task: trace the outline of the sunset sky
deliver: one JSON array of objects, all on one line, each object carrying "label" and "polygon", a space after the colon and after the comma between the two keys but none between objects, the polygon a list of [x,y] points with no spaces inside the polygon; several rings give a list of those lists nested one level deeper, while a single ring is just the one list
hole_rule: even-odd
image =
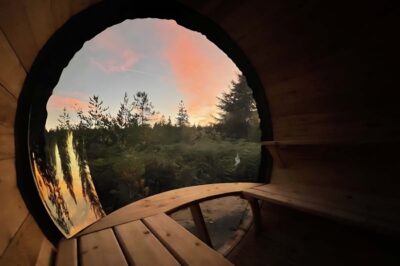
[{"label": "sunset sky", "polygon": [[48,102],[47,107],[49,113],[46,128],[54,128],[57,124],[57,119],[63,108],[67,108],[74,119],[75,106],[80,106],[83,110],[87,109],[88,98],[94,94],[99,95],[108,106],[111,114],[115,115],[125,92],[131,97],[138,91],[146,91],[156,110],[175,121],[179,103],[182,99],[188,110],[190,123],[203,125],[212,121],[212,115],[216,115],[217,96],[228,89],[231,81],[241,72],[235,65],[221,50],[200,33],[191,31],[179,25],[173,20],[145,19],[136,19],[125,21],[109,28],[85,43],[82,49],[78,51],[63,72],[61,78]]}]

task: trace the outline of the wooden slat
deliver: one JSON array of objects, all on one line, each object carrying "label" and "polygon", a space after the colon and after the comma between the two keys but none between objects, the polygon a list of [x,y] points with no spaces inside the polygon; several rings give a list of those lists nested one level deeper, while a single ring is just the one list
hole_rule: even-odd
[{"label": "wooden slat", "polygon": [[15,163],[14,159],[9,159],[7,160],[0,160],[0,202],[2,202],[2,206],[0,209],[0,218],[1,222],[0,231],[0,254],[2,254],[6,248],[10,243],[12,239],[28,215],[28,211],[17,187],[16,172],[15,167]]},{"label": "wooden slat", "polygon": [[1,146],[0,153],[0,160],[14,158],[15,154],[14,135],[14,131],[13,127],[8,127],[0,125],[0,148]]},{"label": "wooden slat", "polygon": [[52,0],[52,5],[53,20],[55,24],[55,29],[57,29],[61,27],[70,17],[71,11],[70,4],[70,0]]},{"label": "wooden slat", "polygon": [[76,237],[71,239],[65,239],[61,241],[60,242],[58,246],[57,258],[56,259],[56,266],[77,266],[78,264],[78,252],[77,241]]},{"label": "wooden slat", "polygon": [[102,265],[128,265],[123,253],[114,234],[112,229],[106,229],[98,232],[86,235],[80,238],[80,245],[79,249],[80,260],[83,266]]},{"label": "wooden slat", "polygon": [[15,52],[27,72],[29,70],[39,50],[38,46],[34,37],[26,11],[24,5],[21,0],[16,0],[14,1],[0,1],[0,8],[1,12],[0,19],[0,27],[9,41],[10,45]]},{"label": "wooden slat", "polygon": [[0,125],[7,127],[13,127],[14,125],[15,116],[17,105],[16,99],[14,95],[13,95],[0,84],[0,111],[1,109],[0,116]]},{"label": "wooden slat", "polygon": [[0,56],[1,60],[0,67],[0,84],[17,98],[22,88],[23,83],[26,75],[26,73],[17,56],[14,52],[11,46],[3,32],[0,27]]},{"label": "wooden slat", "polygon": [[196,227],[197,235],[202,241],[208,245],[208,246],[213,247],[212,244],[209,233],[206,226],[202,212],[199,203],[197,203],[197,202],[190,206],[190,211],[192,215],[192,217]]},{"label": "wooden slat", "polygon": [[73,1],[74,0],[70,1],[71,9],[71,15],[74,15],[84,10],[94,4],[100,1],[101,0],[87,0]]},{"label": "wooden slat", "polygon": [[140,220],[117,226],[115,229],[116,234],[127,257],[128,262],[132,265],[138,265],[136,266],[145,265],[181,265],[176,260]]},{"label": "wooden slat", "polygon": [[249,202],[252,212],[253,216],[253,220],[256,233],[260,233],[262,229],[262,225],[260,207],[257,199],[252,198],[247,201]]},{"label": "wooden slat", "polygon": [[209,247],[177,223],[171,218],[164,214],[159,214],[144,219],[144,222],[149,228],[175,256],[179,261],[181,263],[185,265],[233,265],[228,261],[222,255]]},{"label": "wooden slat", "polygon": [[55,28],[53,19],[52,6],[52,0],[39,0],[41,1],[33,0],[23,0],[25,8],[30,24],[34,37],[40,50],[54,32]]},{"label": "wooden slat", "polygon": [[[382,216],[376,214],[374,209],[366,208],[363,209],[359,204],[347,203],[339,202],[333,199],[329,200],[325,197],[314,196],[306,192],[302,194],[291,193],[279,188],[279,186],[274,186],[270,188],[266,185],[264,186],[245,190],[243,193],[245,197],[253,197],[270,202],[286,206],[308,212],[342,221],[354,223],[366,227],[370,227],[380,231],[393,233],[400,233],[400,229],[398,228],[399,218],[396,212],[397,208],[389,208],[390,218],[388,215]],[[383,204],[382,208],[386,208]],[[340,194],[340,191],[335,192]]]},{"label": "wooden slat", "polygon": [[186,204],[193,203],[193,202],[208,199],[217,196],[237,194],[245,189],[261,185],[261,183],[223,183],[221,184],[212,184],[195,186],[172,190],[162,193],[134,202],[110,214],[94,224],[82,231],[79,235],[81,235],[97,231],[102,229],[147,217],[163,212],[168,212]]},{"label": "wooden slat", "polygon": [[348,191],[322,187],[316,187],[301,185],[287,185],[267,184],[269,185],[260,186],[255,189],[286,196],[305,201],[313,201],[317,200],[322,205],[328,207],[334,207],[341,206],[342,208],[350,210],[354,213],[361,215],[369,216],[386,220],[394,220],[400,222],[400,213],[392,210],[400,209],[400,199],[388,197],[367,195],[353,191]]},{"label": "wooden slat", "polygon": [[24,222],[1,257],[0,258],[0,265],[35,265],[39,255],[42,243],[45,237],[31,215],[28,215]]},{"label": "wooden slat", "polygon": [[35,266],[50,266],[54,265],[54,260],[55,250],[53,246],[46,237],[45,239],[44,237],[41,247]]}]

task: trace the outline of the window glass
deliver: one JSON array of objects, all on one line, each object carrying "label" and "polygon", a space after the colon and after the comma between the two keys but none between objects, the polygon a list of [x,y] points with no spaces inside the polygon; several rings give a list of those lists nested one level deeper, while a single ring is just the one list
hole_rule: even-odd
[{"label": "window glass", "polygon": [[260,140],[259,119],[252,92],[241,72],[229,58],[203,35],[180,26],[173,20],[147,19],[126,20],[126,21],[108,28],[84,44],[65,68],[47,104],[48,113],[43,144],[35,138],[30,138],[32,164],[36,182],[41,198],[54,222],[66,236],[71,236],[107,214],[139,199],[171,189],[208,183],[257,181],[260,159]]}]

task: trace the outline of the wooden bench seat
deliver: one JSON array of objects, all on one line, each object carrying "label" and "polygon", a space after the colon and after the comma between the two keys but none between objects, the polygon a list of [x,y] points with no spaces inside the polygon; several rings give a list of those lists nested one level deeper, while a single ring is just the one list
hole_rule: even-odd
[{"label": "wooden bench seat", "polygon": [[65,265],[179,265],[233,265],[228,261],[222,255],[208,246],[164,213],[161,213],[141,220],[134,221],[119,225],[75,238],[61,241],[59,246],[56,265],[60,266]]},{"label": "wooden bench seat", "polygon": [[400,234],[400,213],[396,210],[400,210],[400,204],[399,199],[393,198],[384,198],[353,192],[347,192],[340,190],[320,187],[300,186],[284,186],[276,184],[268,184],[243,190],[243,197],[250,199],[254,198],[273,203],[286,206],[307,212],[330,218],[363,226],[384,233],[393,233]]}]

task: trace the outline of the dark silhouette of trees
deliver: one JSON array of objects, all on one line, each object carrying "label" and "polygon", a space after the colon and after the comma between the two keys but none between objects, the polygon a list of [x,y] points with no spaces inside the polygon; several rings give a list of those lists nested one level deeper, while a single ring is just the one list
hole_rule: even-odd
[{"label": "dark silhouette of trees", "polygon": [[57,127],[58,129],[63,130],[70,130],[72,128],[71,123],[71,119],[70,115],[67,111],[65,107],[64,106],[62,114],[60,114],[58,119],[57,119],[59,123]]},{"label": "dark silhouette of trees", "polygon": [[178,107],[178,113],[176,119],[176,124],[178,127],[182,127],[189,126],[189,117],[185,106],[184,105],[183,101],[181,100]]},{"label": "dark silhouette of trees", "polygon": [[133,105],[137,112],[136,113],[136,117],[140,126],[148,125],[148,123],[155,114],[154,108],[148,97],[147,93],[139,91],[134,96],[134,100]]},{"label": "dark silhouette of trees", "polygon": [[218,98],[219,102],[217,105],[220,110],[217,120],[218,121],[216,127],[221,134],[227,137],[239,139],[242,138],[244,139],[249,137],[251,127],[258,127],[258,117],[256,105],[251,90],[248,86],[245,78],[242,74],[238,76],[238,81],[232,81],[230,91],[226,93],[223,93],[222,97]]},{"label": "dark silhouette of trees", "polygon": [[134,108],[134,104],[129,102],[129,98],[126,92],[125,91],[124,97],[117,114],[116,119],[116,123],[118,128],[127,128],[138,123],[133,112]]}]

